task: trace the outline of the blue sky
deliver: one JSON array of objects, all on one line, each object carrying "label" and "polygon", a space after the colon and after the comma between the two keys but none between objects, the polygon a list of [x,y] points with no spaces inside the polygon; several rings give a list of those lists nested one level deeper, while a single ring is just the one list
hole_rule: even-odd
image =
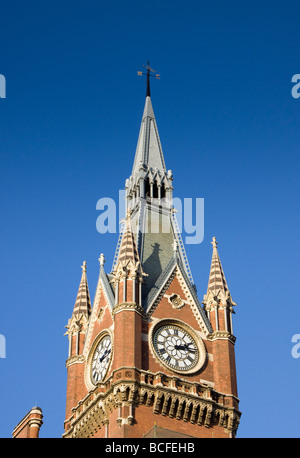
[{"label": "blue sky", "polygon": [[131,172],[145,97],[145,82],[137,73],[148,60],[161,75],[161,81],[152,81],[152,99],[167,167],[174,173],[174,194],[179,197],[205,198],[205,237],[200,245],[187,245],[186,249],[200,299],[206,291],[212,250],[210,239],[216,235],[221,260],[233,299],[238,303],[234,320],[239,397],[242,414],[238,437],[299,437],[299,388],[300,360],[292,357],[292,336],[300,333],[298,289],[299,279],[299,124],[300,100],[291,97],[292,75],[300,73],[299,42],[299,3],[295,1],[163,1],[141,2],[63,1],[49,2],[15,2],[2,5],[0,36],[0,73],[6,77],[7,99],[0,99],[1,267],[1,303],[0,332],[6,339],[6,358],[0,359],[0,437],[10,437],[15,424],[36,404],[44,410],[44,421],[40,437],[61,437],[65,412],[67,340],[63,333],[73,308],[80,279],[82,260],[87,261],[90,290],[93,299],[98,273],[98,256],[104,251],[107,271],[111,269],[118,234],[100,235],[96,230],[96,202],[102,197],[116,198]]}]

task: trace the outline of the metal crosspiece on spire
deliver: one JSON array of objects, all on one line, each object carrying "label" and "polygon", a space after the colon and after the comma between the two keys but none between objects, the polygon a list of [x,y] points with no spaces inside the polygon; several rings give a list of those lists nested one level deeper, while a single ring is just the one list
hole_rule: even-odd
[{"label": "metal crosspiece on spire", "polygon": [[[154,70],[150,67],[150,64],[148,59],[147,64],[148,65],[143,65],[147,71],[145,74],[143,71],[137,71],[138,75],[140,76],[144,75],[148,78],[146,78],[147,86],[146,96],[149,96],[150,98],[150,77],[155,77],[156,79],[160,79],[160,74],[159,74]],[[153,74],[149,73],[152,72]]]}]

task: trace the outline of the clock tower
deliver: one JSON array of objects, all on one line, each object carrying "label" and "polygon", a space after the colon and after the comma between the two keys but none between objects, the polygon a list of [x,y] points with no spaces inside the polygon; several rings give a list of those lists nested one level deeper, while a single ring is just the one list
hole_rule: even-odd
[{"label": "clock tower", "polygon": [[112,269],[107,272],[104,254],[99,256],[99,277],[93,304],[91,304],[85,262],[73,312],[67,326],[69,349],[67,363],[67,393],[64,437],[128,438],[157,437],[175,438],[208,437],[236,437],[240,416],[235,363],[235,340],[232,316],[235,304],[231,297],[220,260],[215,237],[213,238],[211,267],[208,271],[208,287],[201,303],[196,292],[177,222],[173,205],[173,173],[166,168],[151,98],[149,80],[151,70],[148,64],[146,98],[132,171],[125,184],[126,196],[126,215],[121,232]]}]

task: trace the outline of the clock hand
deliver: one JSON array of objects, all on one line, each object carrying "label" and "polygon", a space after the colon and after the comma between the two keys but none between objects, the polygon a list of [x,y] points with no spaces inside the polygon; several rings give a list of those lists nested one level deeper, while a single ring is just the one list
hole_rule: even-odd
[{"label": "clock hand", "polygon": [[111,350],[107,350],[103,353],[105,354],[100,358],[100,362],[102,362],[106,356],[110,353]]},{"label": "clock hand", "polygon": [[99,360],[101,363],[105,357],[107,353],[106,350],[103,355]]},{"label": "clock hand", "polygon": [[187,351],[195,353],[195,350],[191,348],[190,348],[187,346],[191,344],[189,343],[190,344],[180,345],[175,345],[174,348],[180,350],[187,350]]},{"label": "clock hand", "polygon": [[186,343],[184,346],[186,350],[191,351],[195,351],[193,349],[188,346],[192,344],[192,342],[188,342],[190,343]]}]

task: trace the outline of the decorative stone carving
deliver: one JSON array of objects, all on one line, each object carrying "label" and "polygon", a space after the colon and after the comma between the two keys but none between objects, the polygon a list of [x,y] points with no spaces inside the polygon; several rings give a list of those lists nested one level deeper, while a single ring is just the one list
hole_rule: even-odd
[{"label": "decorative stone carving", "polygon": [[169,304],[170,303],[174,309],[178,309],[182,308],[185,304],[184,302],[178,294],[174,294],[168,297]]},{"label": "decorative stone carving", "polygon": [[[176,388],[172,383],[174,378],[164,375],[165,385],[156,385],[148,383],[122,379],[116,380],[113,384],[111,375],[111,383],[108,383],[106,391],[95,390],[81,403],[73,411],[73,416],[68,420],[69,428],[63,437],[90,437],[109,422],[109,413],[118,408],[118,414],[117,423],[121,426],[124,422],[130,425],[134,423],[134,407],[141,405],[151,408],[156,415],[166,416],[208,428],[218,421],[218,425],[234,436],[239,423],[240,413],[235,407],[224,405],[222,394],[214,392],[208,398],[206,391],[199,388],[198,392],[192,389],[194,385],[190,382],[183,381]],[[130,412],[126,418],[122,417],[122,406],[129,406]],[[139,379],[146,380],[146,376]],[[153,378],[157,374],[152,374]]]},{"label": "decorative stone carving", "polygon": [[99,310],[97,317],[97,320],[99,324],[102,322],[104,315],[104,309],[102,306]]}]

